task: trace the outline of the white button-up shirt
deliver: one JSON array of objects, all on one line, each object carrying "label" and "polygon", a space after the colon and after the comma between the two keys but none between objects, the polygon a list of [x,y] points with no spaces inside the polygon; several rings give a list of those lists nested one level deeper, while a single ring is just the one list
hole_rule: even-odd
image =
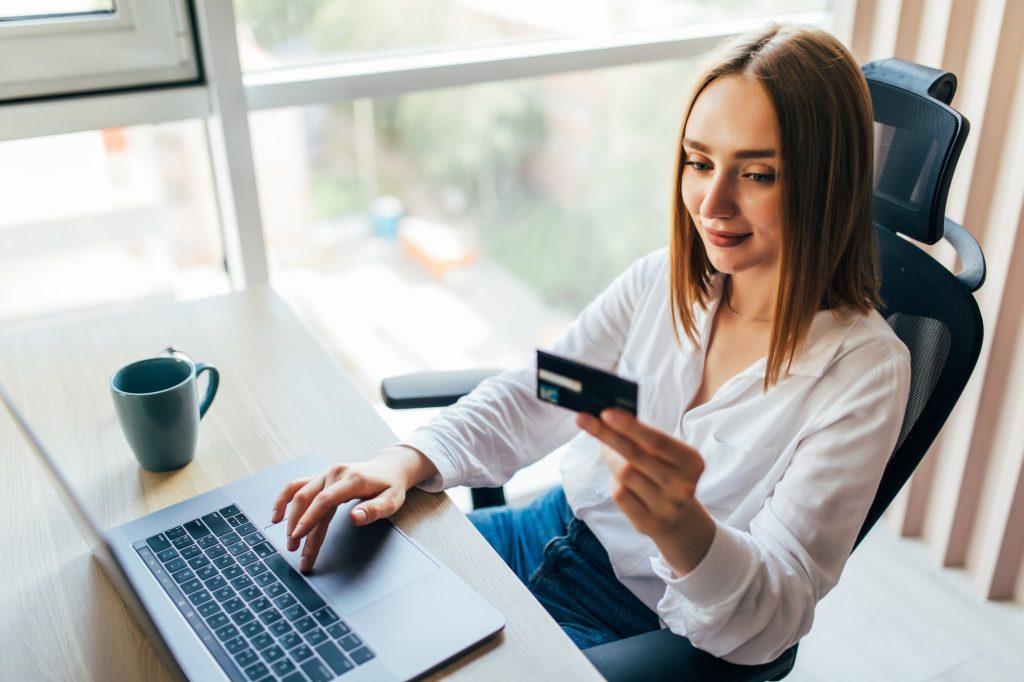
[{"label": "white button-up shirt", "polygon": [[682,347],[674,338],[670,313],[668,254],[663,248],[637,261],[599,296],[547,350],[639,381],[639,418],[696,447],[706,463],[695,494],[715,521],[716,529],[709,551],[695,569],[680,578],[663,560],[651,538],[636,531],[610,498],[610,473],[601,456],[602,443],[575,427],[573,412],[537,400],[535,369],[532,363],[491,378],[403,442],[423,452],[441,473],[419,486],[432,492],[456,485],[495,486],[559,446],[566,446],[561,468],[569,505],[603,544],[620,581],[654,611],[672,631],[688,637],[695,646],[739,664],[772,660],[810,631],[815,605],[837,582],[897,440],[909,394],[910,362],[908,351],[879,314],[837,316],[827,310],[816,314],[803,350],[786,378],[764,393],[765,357],[725,382],[708,401],[687,411],[700,384],[711,323],[721,298],[722,278],[716,278],[709,310],[695,309],[701,344],[695,348],[681,331]]}]

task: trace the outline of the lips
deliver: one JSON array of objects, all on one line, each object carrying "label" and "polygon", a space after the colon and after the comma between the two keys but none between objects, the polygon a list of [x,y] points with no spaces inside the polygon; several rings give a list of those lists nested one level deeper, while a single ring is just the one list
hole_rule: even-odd
[{"label": "lips", "polygon": [[726,248],[738,246],[752,236],[752,233],[738,233],[717,231],[704,227],[708,242],[717,247],[722,247]]}]

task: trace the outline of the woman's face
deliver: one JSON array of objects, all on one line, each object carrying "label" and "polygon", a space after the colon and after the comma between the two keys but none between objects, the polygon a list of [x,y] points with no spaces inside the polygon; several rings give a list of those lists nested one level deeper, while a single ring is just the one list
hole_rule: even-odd
[{"label": "woman's face", "polygon": [[712,264],[720,272],[736,275],[745,272],[774,279],[781,236],[781,191],[777,176],[780,169],[780,145],[775,112],[767,94],[759,83],[744,76],[734,75],[717,79],[707,86],[693,105],[684,133],[684,162],[680,191],[685,206],[698,230]]}]

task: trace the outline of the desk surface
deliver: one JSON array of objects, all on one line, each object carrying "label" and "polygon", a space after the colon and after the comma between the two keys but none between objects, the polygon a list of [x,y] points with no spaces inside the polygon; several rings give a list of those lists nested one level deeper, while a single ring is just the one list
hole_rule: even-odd
[{"label": "desk surface", "polygon": [[[38,329],[0,339],[0,377],[100,523],[111,527],[309,451],[342,462],[341,442],[367,457],[395,440],[395,436],[281,300],[267,288],[189,303],[157,306],[112,317]],[[0,497],[5,503],[0,525],[5,546],[0,553],[0,679],[164,680],[173,676],[137,627],[86,546],[7,412],[0,408]],[[432,676],[462,680],[601,679],[595,670],[446,497],[414,491],[394,522],[433,552],[504,614],[508,623],[502,634]],[[180,471],[163,474],[147,473],[137,465],[119,429],[106,383],[112,371],[130,361],[158,354],[170,342],[221,370],[220,392],[203,421],[196,459]]]}]

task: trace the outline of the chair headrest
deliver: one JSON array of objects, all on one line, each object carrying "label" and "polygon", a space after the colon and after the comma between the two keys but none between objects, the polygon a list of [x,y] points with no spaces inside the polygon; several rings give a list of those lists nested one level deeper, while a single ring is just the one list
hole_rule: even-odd
[{"label": "chair headrest", "polygon": [[946,201],[951,179],[969,130],[968,120],[948,105],[957,87],[954,74],[897,59],[886,59],[868,63],[862,67],[872,97],[875,139],[874,188],[874,216],[877,225],[927,244],[934,244],[943,238]]}]

